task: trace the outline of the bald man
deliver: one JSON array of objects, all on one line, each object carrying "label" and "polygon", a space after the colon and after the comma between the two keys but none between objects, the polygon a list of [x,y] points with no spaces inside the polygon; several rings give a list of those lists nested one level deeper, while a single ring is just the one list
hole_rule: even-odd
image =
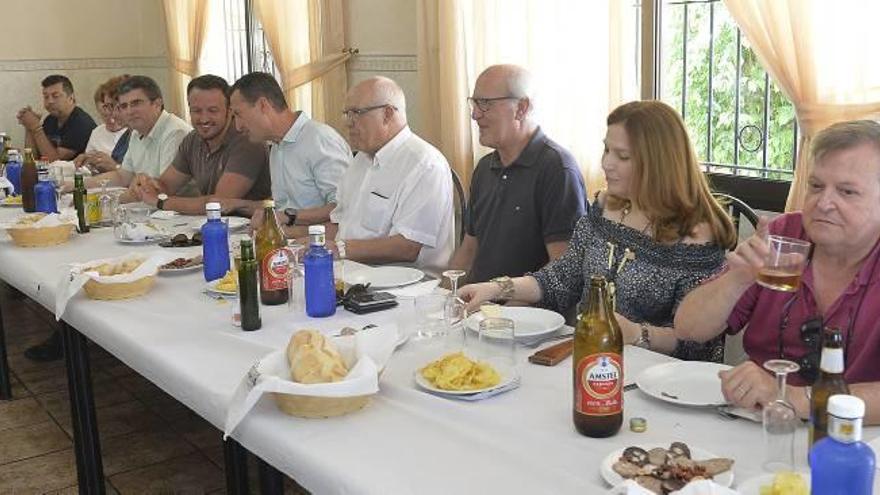
[{"label": "bald man", "polygon": [[373,77],[358,84],[349,91],[343,113],[346,117],[350,146],[359,152],[344,174],[337,190],[337,205],[330,215],[331,225],[327,234],[345,242],[347,258],[362,262],[374,264],[394,263],[409,264],[435,273],[447,265],[454,247],[453,200],[453,186],[448,162],[438,150],[412,132],[407,124],[405,97],[400,87],[389,78]]},{"label": "bald man", "polygon": [[467,283],[495,281],[504,288],[509,284],[510,279],[538,269],[562,255],[567,248],[576,223],[586,210],[586,191],[578,165],[571,153],[545,135],[535,120],[535,94],[531,74],[524,68],[514,65],[496,65],[488,68],[478,77],[470,102],[472,119],[479,125],[479,143],[496,150],[480,159],[471,181],[468,210],[464,222],[465,236],[450,264],[451,268],[465,270]]}]

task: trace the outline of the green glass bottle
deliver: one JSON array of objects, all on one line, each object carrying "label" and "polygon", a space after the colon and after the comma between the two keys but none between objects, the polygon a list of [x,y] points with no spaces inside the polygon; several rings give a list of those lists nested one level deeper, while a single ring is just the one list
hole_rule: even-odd
[{"label": "green glass bottle", "polygon": [[74,205],[77,213],[78,223],[77,229],[80,234],[88,233],[90,230],[86,201],[87,191],[84,185],[84,179],[81,171],[77,170],[76,169],[74,179],[74,188],[73,192],[74,200]]},{"label": "green glass bottle", "polygon": [[239,300],[241,316],[241,326],[243,331],[253,331],[261,328],[258,275],[259,270],[254,251],[252,239],[241,239],[241,260],[238,274],[239,292]]}]

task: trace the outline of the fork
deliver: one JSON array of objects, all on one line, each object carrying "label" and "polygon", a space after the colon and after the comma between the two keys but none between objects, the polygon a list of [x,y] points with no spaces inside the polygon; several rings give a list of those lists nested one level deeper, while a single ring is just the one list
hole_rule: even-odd
[{"label": "fork", "polygon": [[545,343],[553,341],[560,340],[572,337],[574,333],[563,333],[545,337],[539,338],[532,341],[523,342],[521,345],[525,347],[531,348],[535,348]]}]

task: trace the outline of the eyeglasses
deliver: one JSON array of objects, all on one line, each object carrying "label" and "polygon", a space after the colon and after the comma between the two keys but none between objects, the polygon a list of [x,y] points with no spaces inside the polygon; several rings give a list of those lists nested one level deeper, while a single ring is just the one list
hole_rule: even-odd
[{"label": "eyeglasses", "polygon": [[522,98],[514,96],[502,96],[500,97],[482,98],[468,97],[467,101],[472,111],[479,109],[482,112],[486,112],[490,110],[494,102],[504,100],[518,100]]},{"label": "eyeglasses", "polygon": [[364,114],[377,109],[389,107],[396,111],[398,108],[390,104],[381,104],[367,107],[357,108],[350,108],[342,111],[343,117],[349,120],[353,120],[360,117]]},{"label": "eyeglasses", "polygon": [[118,104],[118,110],[124,111],[130,108],[134,109],[143,105],[147,103],[148,100],[142,99],[134,99],[133,101]]}]

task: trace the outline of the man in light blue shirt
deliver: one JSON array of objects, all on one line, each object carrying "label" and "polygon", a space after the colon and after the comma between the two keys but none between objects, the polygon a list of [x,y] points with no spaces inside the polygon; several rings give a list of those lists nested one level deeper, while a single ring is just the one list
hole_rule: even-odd
[{"label": "man in light blue shirt", "polygon": [[[280,224],[290,227],[297,225],[304,226],[327,222],[336,202],[336,188],[353,155],[344,138],[328,125],[312,120],[302,111],[294,112],[288,106],[281,88],[271,75],[256,71],[240,78],[232,87],[231,104],[237,129],[248,136],[252,142],[270,141],[270,170],[273,196]],[[261,212],[254,203],[237,208],[240,213]],[[254,223],[259,223],[260,218],[254,218]]]}]

